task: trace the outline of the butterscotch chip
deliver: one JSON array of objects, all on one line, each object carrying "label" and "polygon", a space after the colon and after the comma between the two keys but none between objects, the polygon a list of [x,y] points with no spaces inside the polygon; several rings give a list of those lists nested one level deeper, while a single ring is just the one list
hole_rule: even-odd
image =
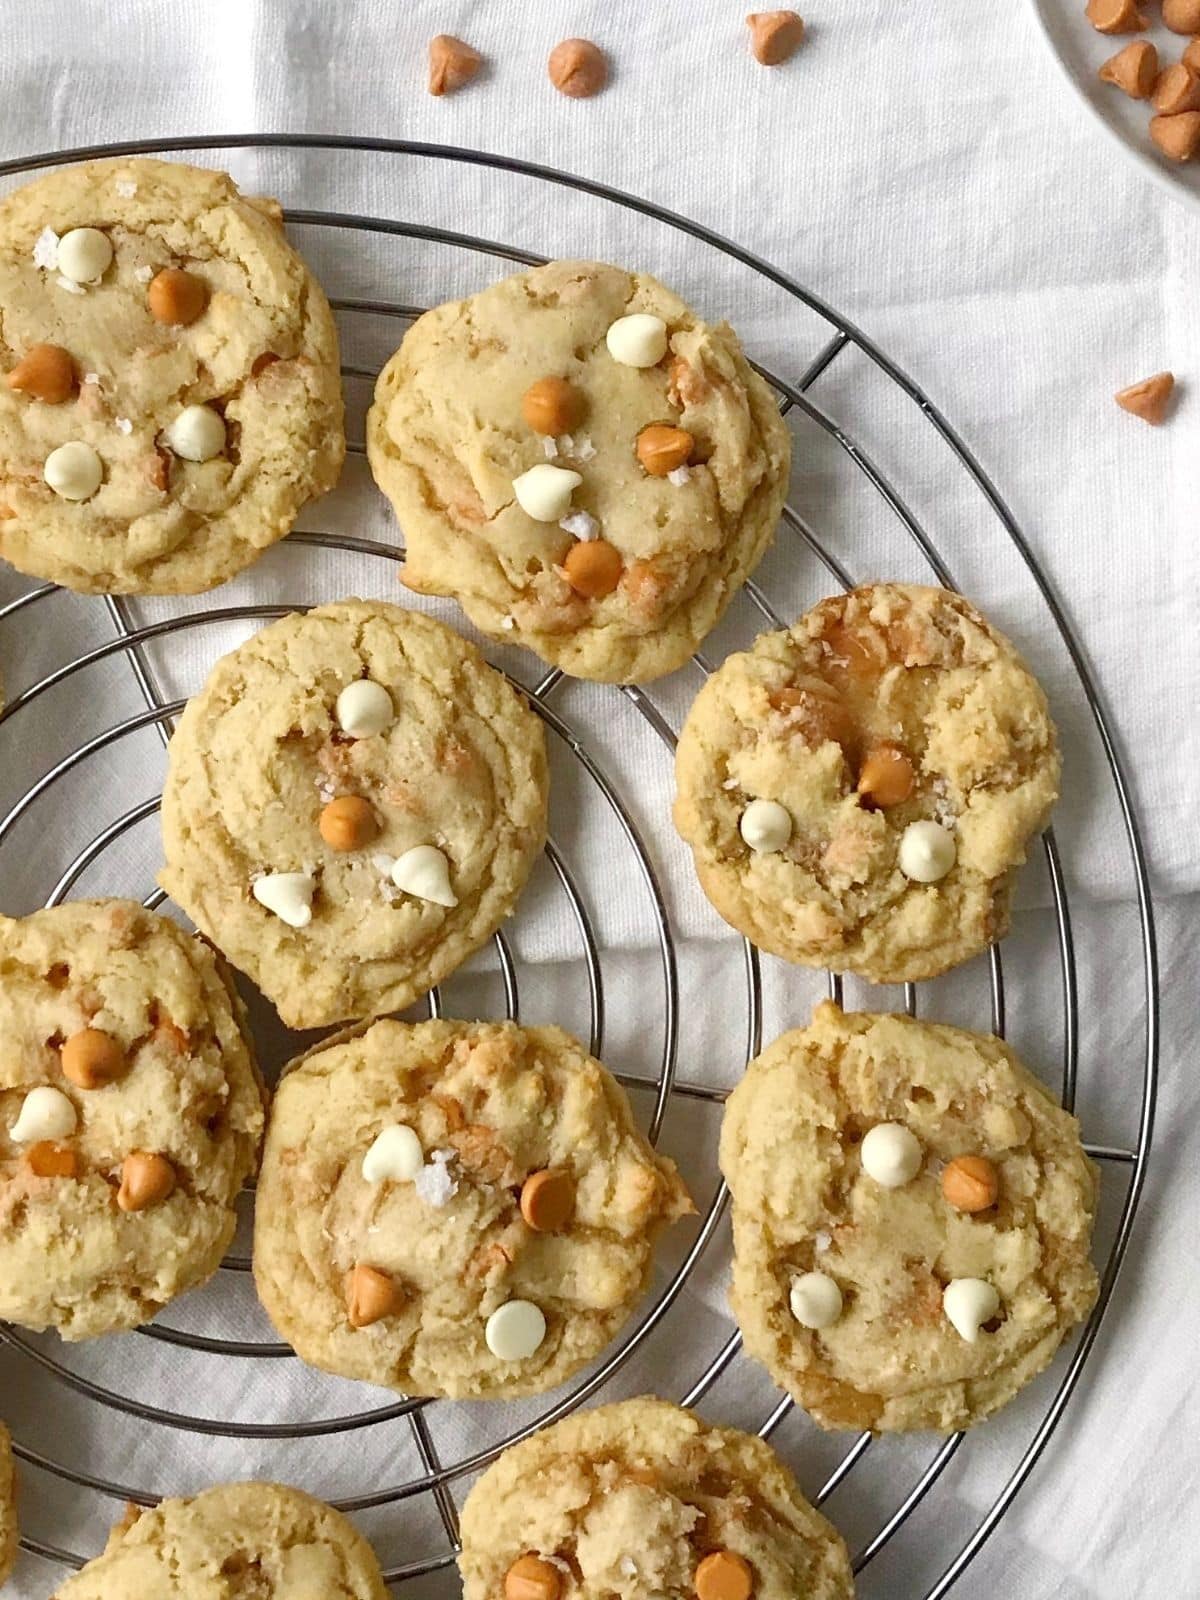
[{"label": "butterscotch chip", "polygon": [[522,1186],[520,1204],[522,1215],[530,1227],[539,1232],[558,1232],[568,1223],[574,1209],[575,1199],[574,1182],[567,1172],[543,1169],[530,1175]]},{"label": "butterscotch chip", "polygon": [[1098,31],[1108,34],[1115,34],[1144,31],[1148,27],[1148,23],[1135,0],[1089,0],[1086,10],[1087,18]]},{"label": "butterscotch chip", "polygon": [[64,1042],[61,1055],[61,1064],[64,1075],[80,1089],[91,1090],[102,1088],[114,1082],[128,1070],[128,1062],[122,1047],[116,1039],[102,1030],[89,1027],[74,1034]]},{"label": "butterscotch chip", "polygon": [[562,1578],[558,1570],[548,1562],[532,1554],[526,1554],[519,1557],[504,1576],[504,1600],[558,1600],[562,1589]]},{"label": "butterscotch chip", "polygon": [[1115,85],[1132,98],[1140,100],[1148,99],[1154,90],[1158,77],[1158,52],[1152,41],[1136,40],[1126,45],[1100,67],[1098,74],[1101,81]]},{"label": "butterscotch chip", "polygon": [[986,1210],[995,1205],[999,1190],[999,1175],[994,1163],[981,1155],[962,1155],[948,1162],[942,1172],[942,1189],[945,1200],[957,1209],[970,1213]]},{"label": "butterscotch chip", "polygon": [[857,793],[870,803],[885,809],[902,803],[910,797],[914,788],[915,776],[912,764],[903,748],[893,742],[885,742],[873,747],[868,753],[861,768],[857,785]]},{"label": "butterscotch chip", "polygon": [[580,38],[569,38],[559,43],[551,52],[548,62],[548,74],[553,85],[563,94],[573,98],[584,98],[594,96],[604,88],[608,77],[607,59],[603,51],[591,41]]},{"label": "butterscotch chip", "polygon": [[320,814],[319,829],[322,838],[332,849],[342,852],[361,850],[379,835],[379,823],[371,804],[360,796],[347,795],[336,798],[325,805]]},{"label": "butterscotch chip", "polygon": [[1164,422],[1174,388],[1174,375],[1170,372],[1162,372],[1118,392],[1114,398],[1121,408],[1154,426]]},{"label": "butterscotch chip", "polygon": [[77,1153],[70,1148],[46,1140],[31,1145],[26,1152],[27,1164],[35,1176],[47,1178],[74,1178],[78,1175],[79,1165]]},{"label": "butterscotch chip", "polygon": [[529,426],[541,435],[556,436],[570,432],[582,421],[585,408],[584,396],[577,387],[561,377],[546,377],[537,381],[524,393],[521,403],[522,416]]},{"label": "butterscotch chip", "polygon": [[121,1181],[117,1196],[117,1204],[123,1212],[139,1212],[161,1203],[170,1197],[177,1185],[177,1175],[169,1159],[158,1153],[139,1151],[127,1156],[122,1165]]},{"label": "butterscotch chip", "polygon": [[1200,34],[1200,0],[1163,0],[1162,11],[1163,21],[1167,27],[1180,34],[1195,35]]},{"label": "butterscotch chip", "polygon": [[1166,67],[1158,77],[1153,91],[1152,102],[1157,112],[1162,115],[1170,116],[1185,112],[1200,110],[1200,76],[1184,63],[1180,62]]},{"label": "butterscotch chip", "polygon": [[358,1263],[347,1275],[346,1282],[347,1317],[352,1328],[359,1329],[370,1326],[402,1310],[408,1298],[403,1288],[392,1276],[378,1269]]},{"label": "butterscotch chip", "polygon": [[588,598],[599,599],[613,592],[619,584],[623,567],[623,559],[620,552],[611,544],[601,538],[587,541],[580,541],[571,547],[563,561],[563,569],[566,580],[576,592]]},{"label": "butterscotch chip", "polygon": [[1200,36],[1190,42],[1183,52],[1182,61],[1195,72],[1200,73]]},{"label": "butterscotch chip", "polygon": [[60,404],[76,392],[77,384],[74,363],[69,352],[57,344],[39,343],[31,346],[6,376],[7,386],[48,404]]},{"label": "butterscotch chip", "polygon": [[684,429],[663,425],[655,424],[641,430],[636,442],[636,455],[646,472],[653,476],[664,477],[689,461],[695,442],[692,435]]},{"label": "butterscotch chip", "polygon": [[782,64],[794,54],[804,40],[804,22],[798,14],[788,9],[746,15],[746,21],[750,29],[752,54],[760,64],[771,66]]},{"label": "butterscotch chip", "polygon": [[1194,158],[1200,150],[1200,111],[1189,111],[1174,115],[1158,115],[1150,120],[1150,137],[1157,147],[1169,158],[1178,162],[1187,162]]},{"label": "butterscotch chip", "polygon": [[431,95],[440,96],[457,91],[471,81],[479,72],[483,58],[474,48],[455,36],[440,34],[429,40],[429,69],[428,88]]},{"label": "butterscotch chip", "polygon": [[192,324],[201,316],[207,306],[209,295],[208,286],[204,279],[183,269],[163,268],[151,279],[147,291],[147,304],[154,321],[167,325],[184,326]]}]

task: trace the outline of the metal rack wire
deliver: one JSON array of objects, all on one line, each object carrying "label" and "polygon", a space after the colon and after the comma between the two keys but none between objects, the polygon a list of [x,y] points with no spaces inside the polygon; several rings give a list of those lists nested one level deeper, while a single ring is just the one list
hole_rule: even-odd
[{"label": "metal rack wire", "polygon": [[[300,135],[252,135],[143,141],[44,154],[0,164],[0,178],[95,157],[236,149],[296,150],[466,165],[558,185],[651,219],[761,275],[829,329],[818,352],[795,380],[762,366],[785,414],[794,413],[826,434],[880,496],[900,531],[914,543],[935,582],[955,586],[947,563],[900,493],[865,450],[813,396],[822,379],[848,350],[860,352],[916,408],[970,478],[1024,564],[1067,651],[1090,711],[1119,814],[1138,911],[1138,956],[1144,977],[1144,1020],[1140,1105],[1127,1143],[1087,1146],[1126,1185],[1093,1316],[1062,1365],[1057,1385],[1009,1474],[966,1536],[945,1552],[940,1572],[924,1591],[927,1600],[947,1595],[988,1537],[1046,1448],[1090,1355],[1129,1241],[1150,1155],[1156,1082],[1158,1007],[1154,922],[1140,833],[1121,759],[1088,665],[1060,603],[999,492],[947,419],[875,343],[787,275],[708,229],[647,202],[545,167],[489,154],[413,142]],[[391,1568],[387,1580],[405,1593],[407,1582],[452,1566],[459,1534],[453,1487],[487,1464],[506,1445],[597,1397],[669,1315],[697,1263],[712,1248],[725,1210],[726,1191],[719,1185],[682,1260],[643,1314],[591,1372],[533,1420],[487,1448],[449,1461],[441,1460],[430,1423],[434,1402],[406,1399],[309,1421],[219,1419],[167,1410],[74,1371],[69,1355],[0,1324],[0,1336],[50,1382],[156,1429],[261,1441],[345,1436],[405,1418],[421,1468],[414,1476],[336,1502],[351,1513],[430,1497],[444,1530],[444,1547]],[[10,739],[31,725],[28,710],[59,685],[72,689],[89,669],[112,659],[127,662],[146,708],[103,728],[49,766],[0,819],[0,862],[18,824],[91,760],[148,728],[166,739],[183,702],[162,695],[149,653],[185,630],[278,617],[288,605],[220,605],[138,626],[126,601],[109,598],[113,636],[28,685],[0,714]],[[656,1141],[675,1101],[721,1102],[722,1092],[679,1073],[680,987],[676,937],[657,861],[619,787],[554,703],[562,675],[551,669],[523,687],[547,728],[602,798],[632,858],[634,884],[653,914],[662,990],[661,1061],[655,1076],[625,1075],[624,1082],[650,1095],[649,1134]],[[1043,846],[1054,911],[1063,1021],[1062,1099],[1074,1107],[1079,1068],[1079,1007],[1075,944],[1065,870],[1052,832]],[[552,839],[547,852],[552,881],[578,938],[588,997],[590,1050],[602,1053],[607,1035],[602,951],[593,916],[566,851]],[[532,252],[427,224],[317,210],[288,210],[288,221],[297,228],[396,236],[531,265],[543,259]],[[936,1486],[963,1442],[958,1434],[939,1443],[904,1494],[855,1553],[856,1572],[867,1569]],[[158,809],[155,796],[135,804],[98,831],[63,867],[46,901],[65,900],[89,868]],[[105,1496],[150,1505],[156,1493],[50,1456],[17,1439],[16,1454],[29,1470]],[[278,1343],[236,1340],[150,1325],[141,1336],[186,1351],[248,1363],[290,1359],[291,1349]],[[836,585],[851,587],[853,575],[797,509],[786,508],[784,536],[809,554]],[[747,943],[742,949],[747,1060],[763,1043],[763,974],[758,954]],[[396,564],[404,552],[389,544],[328,532],[294,532],[289,543],[345,551]],[[733,1330],[697,1378],[673,1399],[699,1405],[739,1356],[739,1338]],[[652,691],[629,686],[622,693],[670,754],[676,733]],[[52,606],[56,588],[42,584],[0,609],[0,625],[27,626]],[[521,978],[508,934],[494,941],[506,1015],[520,1016]],[[364,315],[409,319],[421,310],[387,299],[334,298],[342,324]],[[873,1444],[865,1433],[852,1442],[812,1498],[821,1505],[845,1482]],[[1005,1032],[1006,994],[1001,955],[989,956],[990,1027]],[[29,1535],[24,1548],[66,1567],[81,1565],[84,1554]],[[763,626],[784,625],[763,588],[751,582],[744,593]],[[783,1398],[760,1424],[764,1438],[776,1431],[792,1406]],[[222,1270],[244,1275],[249,1261],[231,1254]],[[346,366],[347,377],[373,379],[371,367]],[[910,984],[904,1002],[915,1013],[918,995]],[[705,674],[714,664],[701,652],[694,664]],[[840,981],[830,977],[830,993],[841,998]],[[435,990],[429,1008],[437,1015],[442,1001]]]}]

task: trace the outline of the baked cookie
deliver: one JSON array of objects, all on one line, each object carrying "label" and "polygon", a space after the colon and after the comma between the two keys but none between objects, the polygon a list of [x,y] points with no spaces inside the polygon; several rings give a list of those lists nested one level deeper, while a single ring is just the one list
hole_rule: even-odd
[{"label": "baked cookie", "polygon": [[532,1597],[544,1600],[661,1600],[674,1596],[714,1600],[851,1600],[854,1590],[846,1547],[835,1529],[806,1502],[788,1469],[765,1441],[736,1430],[709,1426],[693,1413],[661,1400],[640,1397],[571,1416],[506,1450],[473,1487],[463,1507],[461,1568],[465,1600]]},{"label": "baked cookie", "polygon": [[7,1582],[14,1568],[18,1553],[18,1539],[19,1535],[16,1498],[16,1483],[10,1434],[4,1424],[0,1422],[0,1586]]},{"label": "baked cookie", "polygon": [[357,1036],[317,1049],[286,1073],[275,1098],[257,1197],[254,1268],[259,1295],[276,1328],[304,1359],[326,1370],[414,1395],[489,1398],[539,1393],[566,1379],[613,1340],[647,1286],[655,1241],[662,1228],[693,1209],[673,1163],[655,1154],[637,1129],[624,1091],[576,1040],[557,1028],[437,1021],[408,1025],[384,1019]]},{"label": "baked cookie", "polygon": [[407,545],[403,581],[419,592],[453,595],[478,627],[497,639],[521,643],[570,675],[613,682],[653,679],[682,665],[717,621],[774,536],[789,481],[790,436],[769,386],[752,370],[728,324],[709,325],[655,279],[598,263],[567,261],[525,272],[420,317],[379,376],[367,426],[368,453],[376,481],[395,507]]},{"label": "baked cookie", "polygon": [[962,597],[934,588],[877,583],[822,601],[789,630],[762,635],[748,652],[731,655],[706,683],[688,714],[677,749],[675,823],[692,852],[702,888],[721,915],[757,947],[788,960],[894,983],[929,978],[975,955],[1008,931],[1011,882],[1031,836],[1045,825],[1058,792],[1061,761],[1045,695],[1010,643]]},{"label": "baked cookie", "polygon": [[731,1299],[748,1350],[823,1427],[875,1430],[965,1428],[1000,1408],[1049,1363],[1063,1338],[1090,1310],[1098,1290],[1089,1253],[1098,1175],[1080,1146],[1078,1126],[1000,1039],[893,1015],[847,1014],[825,1001],[807,1029],[788,1032],[758,1058],[728,1100],[719,1157],[733,1197],[734,1272]]},{"label": "baked cookie", "polygon": [[235,1199],[255,1164],[264,1121],[263,1094],[244,1025],[244,1011],[212,950],[171,922],[127,900],[75,901],[19,919],[0,917],[0,1282],[0,1319],[38,1330],[53,1327],[71,1341],[145,1324],[180,1292],[209,1279],[236,1231]]},{"label": "baked cookie", "polygon": [[290,1027],[307,1028],[404,1008],[444,978],[490,937],[511,910],[545,841],[548,782],[543,726],[521,697],[468,643],[436,620],[384,603],[350,600],[287,616],[217,662],[202,692],[189,702],[172,739],[162,812],[166,863],[159,883],[237,966],[252,976]]},{"label": "baked cookie", "polygon": [[230,577],[287,534],[304,502],[334,486],[345,453],[336,329],[325,296],[283,234],[279,205],[245,198],[225,174],[156,160],[122,158],[53,171],[0,201],[0,365],[8,376],[0,386],[0,554],[22,571],[88,593],[188,593],[204,590]]},{"label": "baked cookie", "polygon": [[342,1514],[304,1492],[264,1481],[219,1486],[191,1498],[165,1500],[152,1510],[138,1512],[136,1507],[113,1530],[103,1553],[59,1586],[53,1600],[197,1600],[202,1596],[228,1600],[389,1600],[378,1562],[367,1541]]}]

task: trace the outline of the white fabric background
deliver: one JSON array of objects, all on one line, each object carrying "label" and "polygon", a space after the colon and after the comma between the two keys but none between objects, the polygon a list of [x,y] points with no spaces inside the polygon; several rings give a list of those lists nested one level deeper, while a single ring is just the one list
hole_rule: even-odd
[{"label": "white fabric background", "polygon": [[[709,225],[775,263],[857,322],[933,396],[996,478],[1076,622],[1120,734],[1148,835],[1163,934],[1164,1050],[1160,1126],[1144,1211],[1095,1357],[1046,1459],[955,1593],[1041,1600],[1200,1594],[1189,1485],[1196,1473],[1197,1178],[1193,928],[1200,871],[1194,816],[1200,640],[1195,624],[1200,492],[1200,223],[1120,163],[1071,105],[1022,8],[943,0],[921,8],[876,0],[812,0],[810,44],[791,66],[768,75],[747,57],[741,6],[729,0],[573,4],[279,0],[9,1],[0,17],[0,159],[112,138],[298,129],[424,139],[506,152],[616,184]],[[975,491],[913,410],[858,355],[843,355],[813,393],[895,476],[965,587],[1018,637],[1052,690],[1069,769],[1059,822],[1081,960],[1081,1110],[1088,1139],[1128,1145],[1134,1134],[1143,1021],[1128,859],[1084,703],[1034,590]],[[743,330],[754,354],[794,377],[829,331],[717,256],[639,218],[559,190],[424,162],[235,153],[224,159],[247,187],[280,194],[288,204],[424,219],[552,254],[599,254],[649,267]],[[401,1424],[302,1446],[236,1446],[124,1424],[42,1378],[26,1359],[0,1347],[0,1403],[23,1447],[134,1484],[172,1491],[243,1473],[290,1478],[331,1496],[352,1495],[414,1474],[411,1439]],[[681,941],[682,1076],[730,1083],[744,1044],[740,957],[699,900],[664,824],[670,768],[627,702],[568,687],[557,706],[599,749],[650,842]],[[647,901],[618,839],[569,764],[558,764],[554,823],[594,910],[606,952],[611,1062],[632,1072],[654,1070],[661,994]],[[70,1354],[72,1369],[180,1410],[234,1418],[327,1414],[362,1403],[349,1386],[312,1381],[287,1363],[197,1365],[137,1336]],[[1011,1467],[1049,1392],[1043,1384],[959,1452],[928,1508],[861,1580],[865,1596],[922,1594]],[[46,894],[66,853],[153,786],[158,755],[151,739],[95,766],[0,854],[4,909],[24,910]],[[814,429],[801,427],[793,500],[856,575],[922,573],[889,513]],[[422,303],[498,276],[497,261],[299,229],[293,235],[335,291]],[[1053,1075],[1061,1042],[1045,878],[1039,865],[1022,882],[1025,912],[1006,951],[1011,1031],[1031,1061]],[[138,709],[137,696],[114,670],[0,728],[0,801],[87,732]],[[515,923],[526,1013],[587,1027],[572,929],[545,873]],[[681,1394],[725,1335],[719,1251],[617,1388]],[[395,592],[380,566],[284,547],[206,604]],[[100,604],[58,598],[0,634],[8,695],[109,630]],[[901,1499],[930,1442],[884,1441],[828,1508],[857,1550]],[[27,1530],[42,1539],[93,1550],[112,1504],[25,1470]],[[561,100],[543,78],[548,47],[572,31],[601,40],[615,60],[611,90],[588,104]],[[457,31],[489,55],[488,75],[462,95],[436,102],[424,92],[426,38]],[[359,462],[306,525],[386,537],[390,523]],[[1149,431],[1116,411],[1112,390],[1167,365],[1184,379],[1171,427]],[[390,1564],[437,1548],[426,1507],[414,1503],[363,1520]],[[228,1276],[168,1319],[205,1332],[263,1330]],[[784,541],[763,567],[763,590],[786,612],[830,585]],[[663,1132],[704,1198],[711,1191],[713,1123],[681,1107]],[[156,859],[151,823],[79,887],[143,893]],[[922,1013],[987,1025],[986,973],[975,966],[922,997]],[[803,1019],[820,985],[767,962],[765,1037]],[[201,629],[156,663],[172,693],[187,693],[228,638]],[[812,1491],[836,1458],[834,1445],[793,1416],[775,1438]],[[762,1420],[774,1400],[742,1362],[704,1404],[711,1414]],[[496,1435],[497,1413],[448,1406],[434,1413],[439,1446],[450,1458]],[[397,334],[395,324],[343,318],[347,360],[377,366]],[[22,1600],[48,1592],[56,1569],[27,1556],[14,1584]],[[676,724],[696,681],[684,673],[656,695]],[[494,976],[457,988],[459,1009],[496,1004]],[[742,601],[718,641],[722,649],[762,623]],[[1119,1207],[1120,1174],[1106,1173],[1106,1229]],[[0,572],[0,602],[26,585]],[[444,1578],[419,1592],[454,1594]]]}]

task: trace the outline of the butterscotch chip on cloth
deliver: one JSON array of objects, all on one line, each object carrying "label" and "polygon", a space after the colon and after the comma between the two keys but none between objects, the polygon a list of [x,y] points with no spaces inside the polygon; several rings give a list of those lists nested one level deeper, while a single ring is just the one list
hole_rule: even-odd
[{"label": "butterscotch chip on cloth", "polygon": [[5,313],[0,356],[8,381],[0,384],[0,554],[23,572],[87,592],[170,594],[203,591],[234,575],[288,533],[303,504],[334,486],[345,453],[336,327],[323,292],[284,236],[275,203],[248,199],[221,173],[163,161],[124,158],[67,167],[38,179],[0,201],[0,301]]},{"label": "butterscotch chip on cloth", "polygon": [[693,1209],[673,1162],[656,1155],[637,1129],[624,1091],[575,1039],[556,1028],[440,1021],[409,1025],[383,1019],[355,1037],[317,1049],[285,1074],[275,1098],[257,1199],[253,1268],[260,1298],[276,1328],[304,1359],[333,1373],[417,1395],[504,1399],[551,1389],[602,1351],[623,1326],[649,1282],[654,1244],[663,1227]]},{"label": "butterscotch chip on cloth", "polygon": [[251,1600],[389,1600],[377,1559],[366,1539],[336,1510],[300,1490],[265,1482],[222,1485],[188,1499],[168,1499],[113,1528],[104,1552],[58,1588],[53,1600],[198,1600],[201,1595]]},{"label": "butterscotch chip on cloth", "polygon": [[18,1538],[19,1534],[16,1497],[16,1483],[10,1435],[4,1424],[0,1422],[0,1585],[4,1584],[12,1573],[18,1554]]},{"label": "butterscotch chip on cloth", "polygon": [[[737,1430],[709,1425],[693,1413],[659,1399],[638,1398],[572,1415],[506,1450],[473,1487],[463,1507],[461,1568],[465,1600],[498,1600],[502,1596],[526,1595],[566,1600],[651,1600],[655,1596],[745,1597],[766,1600],[852,1600],[854,1589],[846,1547],[835,1528],[806,1502],[790,1472],[767,1442]],[[519,1586],[508,1575],[542,1579],[541,1588]]]},{"label": "butterscotch chip on cloth", "polygon": [[1031,836],[1044,826],[1059,790],[1058,741],[1043,692],[1011,644],[963,598],[940,589],[877,583],[822,601],[789,630],[762,635],[748,652],[731,655],[702,688],[686,719],[677,752],[675,824],[692,852],[702,887],[720,914],[757,946],[790,961],[896,982],[929,978],[971,957],[1007,932],[1011,883]]},{"label": "butterscotch chip on cloth", "polygon": [[512,908],[545,841],[548,780],[542,724],[515,690],[461,637],[431,618],[388,604],[350,600],[282,618],[218,662],[200,694],[189,702],[172,739],[162,815],[166,865],[159,882],[191,918],[268,995],[289,1027],[306,1028],[403,1008],[441,981],[492,935]]},{"label": "butterscotch chip on cloth", "polygon": [[[523,644],[570,675],[605,681],[650,680],[682,665],[715,623],[774,537],[789,479],[790,437],[770,389],[749,365],[728,325],[706,323],[654,278],[595,263],[562,261],[509,278],[464,301],[443,305],[419,318],[380,375],[367,425],[368,454],[376,480],[396,510],[407,547],[403,581],[416,591],[455,596],[475,624],[497,639]],[[647,428],[660,426],[690,439],[688,456],[662,475],[639,459],[638,442]],[[604,542],[602,562],[586,550],[593,539]],[[555,434],[535,429],[572,421]]]},{"label": "butterscotch chip on cloth", "polygon": [[[1080,1145],[1078,1125],[1000,1039],[900,1016],[850,1013],[824,1001],[807,1028],[786,1033],[755,1060],[727,1102],[719,1157],[733,1200],[734,1269],[731,1301],[748,1350],[823,1427],[879,1430],[962,1429],[998,1410],[1049,1363],[1064,1338],[1090,1311],[1099,1287],[1089,1253],[1099,1177]],[[815,1274],[837,1286],[840,1310],[818,1325],[803,1316],[805,1281]],[[912,1144],[917,1160],[899,1167],[892,1158],[901,1143]]]},{"label": "butterscotch chip on cloth", "polygon": [[67,1341],[128,1329],[149,1321],[179,1293],[210,1278],[236,1231],[235,1198],[256,1164],[264,1120],[263,1095],[243,1015],[224,966],[206,944],[132,901],[97,900],[68,903],[21,919],[0,918],[0,1021],[6,1046],[0,1057],[0,1318],[32,1329],[56,1328]]}]

